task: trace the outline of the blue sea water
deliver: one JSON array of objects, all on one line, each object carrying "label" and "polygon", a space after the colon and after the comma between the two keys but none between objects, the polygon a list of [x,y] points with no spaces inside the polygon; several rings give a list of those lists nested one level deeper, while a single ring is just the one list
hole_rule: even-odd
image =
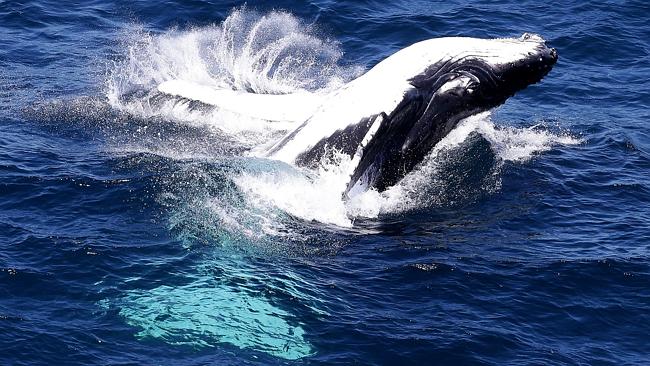
[{"label": "blue sea water", "polygon": [[[452,1],[354,2],[312,1],[240,2],[180,1],[0,1],[0,365],[141,365],[446,364],[643,365],[650,363],[650,89],[650,6],[644,1]],[[335,198],[326,176],[313,180],[278,162],[245,157],[242,152],[283,133],[268,126],[168,101],[157,102],[146,92],[162,81],[182,76],[266,94],[334,87],[358,75],[397,50],[424,39],[443,36],[508,37],[537,32],[559,51],[559,62],[541,83],[531,86],[488,115],[480,116],[455,131],[460,140],[435,154],[398,197],[373,197],[355,206]]]}]

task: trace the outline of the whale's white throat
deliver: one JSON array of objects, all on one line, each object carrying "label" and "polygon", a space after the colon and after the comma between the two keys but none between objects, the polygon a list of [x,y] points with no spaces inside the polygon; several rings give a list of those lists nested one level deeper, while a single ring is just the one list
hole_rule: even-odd
[{"label": "whale's white throat", "polygon": [[332,152],[342,152],[355,160],[347,192],[372,188],[383,190],[399,181],[407,173],[462,119],[495,107],[519,90],[540,80],[551,68],[558,58],[555,50],[546,47],[544,40],[537,35],[525,34],[519,38],[487,39],[456,37],[432,39],[416,43],[393,54],[356,79],[329,93],[300,93],[284,95],[265,95],[213,89],[178,80],[162,83],[158,88],[161,92],[194,100],[253,117],[276,121],[295,121],[298,126],[269,148],[255,150],[254,154],[300,166],[312,167]]}]

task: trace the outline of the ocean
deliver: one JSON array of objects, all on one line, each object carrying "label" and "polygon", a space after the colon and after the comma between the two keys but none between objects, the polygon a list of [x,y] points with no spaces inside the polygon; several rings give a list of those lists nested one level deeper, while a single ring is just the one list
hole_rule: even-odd
[{"label": "ocean", "polygon": [[[650,5],[644,1],[402,1],[330,1],[218,2],[198,0],[100,1],[0,0],[0,365],[573,365],[650,365],[650,132]],[[525,32],[540,34],[560,54],[556,66],[540,83],[528,87],[494,110],[463,121],[398,187],[383,193],[370,192],[357,200],[344,200],[331,168],[311,174],[284,163],[252,156],[246,152],[282,137],[290,127],[219,111],[184,100],[161,98],[151,91],[166,80],[187,79],[213,86],[263,94],[332,90],[357,77],[394,52],[424,39],[452,36],[489,38],[521,36]]]}]

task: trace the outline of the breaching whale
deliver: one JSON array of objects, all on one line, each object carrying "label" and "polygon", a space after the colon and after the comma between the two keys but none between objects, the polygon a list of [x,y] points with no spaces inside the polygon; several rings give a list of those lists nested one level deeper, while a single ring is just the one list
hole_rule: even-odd
[{"label": "breaching whale", "polygon": [[397,183],[420,163],[440,140],[446,136],[462,119],[491,109],[503,103],[518,91],[541,80],[557,62],[557,52],[538,35],[526,33],[517,38],[484,39],[460,37],[437,38],[418,42],[397,52],[380,62],[366,73],[337,89],[325,94],[303,92],[283,95],[267,95],[215,89],[180,80],[168,81],[159,85],[158,91],[195,100],[248,116],[275,121],[293,121],[300,125],[270,147],[254,151],[257,155],[286,162],[300,167],[313,168],[336,153],[348,155],[353,162],[345,194],[349,196],[368,189],[384,190]]}]

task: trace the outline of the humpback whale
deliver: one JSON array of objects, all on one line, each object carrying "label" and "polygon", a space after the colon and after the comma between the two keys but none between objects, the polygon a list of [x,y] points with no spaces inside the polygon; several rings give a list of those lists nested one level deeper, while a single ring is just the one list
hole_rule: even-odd
[{"label": "humpback whale", "polygon": [[253,151],[255,155],[283,161],[299,167],[314,168],[335,154],[345,154],[353,160],[345,194],[349,197],[368,189],[383,191],[397,183],[420,163],[440,140],[444,137],[463,119],[499,106],[518,91],[540,81],[551,69],[558,59],[556,50],[547,46],[543,38],[536,34],[525,33],[519,38],[484,39],[461,37],[438,38],[421,41],[398,51],[377,64],[364,74],[335,90],[324,94],[304,92],[280,95],[265,95],[226,90],[216,90],[180,80],[170,80],[159,85],[158,90],[163,93],[187,98],[253,117],[276,121],[296,122],[298,126],[269,147]]}]

